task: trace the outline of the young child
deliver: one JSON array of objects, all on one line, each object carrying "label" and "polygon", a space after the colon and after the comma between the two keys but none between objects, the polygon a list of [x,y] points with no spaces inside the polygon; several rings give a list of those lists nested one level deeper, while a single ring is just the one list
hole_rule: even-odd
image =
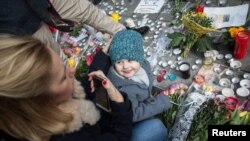
[{"label": "young child", "polygon": [[110,68],[107,76],[117,88],[121,91],[126,93],[132,104],[133,114],[133,121],[135,122],[150,118],[162,112],[171,106],[167,95],[161,94],[152,97],[151,93],[153,80],[153,75],[151,71],[151,67],[148,61],[144,58],[143,41],[142,37],[138,32],[131,30],[123,30],[116,33],[110,45],[109,52],[110,57],[112,65]]}]

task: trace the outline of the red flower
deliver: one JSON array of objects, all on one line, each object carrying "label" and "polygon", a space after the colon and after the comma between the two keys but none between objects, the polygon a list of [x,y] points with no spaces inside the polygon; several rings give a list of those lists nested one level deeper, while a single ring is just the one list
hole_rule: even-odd
[{"label": "red flower", "polygon": [[226,109],[230,111],[234,111],[238,104],[239,104],[239,100],[235,97],[228,97],[226,98],[225,98],[224,102],[226,106]]},{"label": "red flower", "polygon": [[199,5],[197,6],[196,6],[195,10],[197,13],[200,12],[202,13],[204,10],[204,6],[203,5]]},{"label": "red flower", "polygon": [[167,71],[164,69],[160,71],[160,75],[165,75]]},{"label": "red flower", "polygon": [[156,80],[157,78],[157,82],[162,82],[164,79],[164,75],[160,75],[158,76],[157,76]]},{"label": "red flower", "polygon": [[88,66],[91,64],[94,58],[94,54],[89,54],[85,56],[86,62]]},{"label": "red flower", "polygon": [[98,53],[101,49],[101,47],[96,47],[95,52]]},{"label": "red flower", "polygon": [[53,33],[55,33],[57,29],[51,26],[48,26],[49,30]]}]

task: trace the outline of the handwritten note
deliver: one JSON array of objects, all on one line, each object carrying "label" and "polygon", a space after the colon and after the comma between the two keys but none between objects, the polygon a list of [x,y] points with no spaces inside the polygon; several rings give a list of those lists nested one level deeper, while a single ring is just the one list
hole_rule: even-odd
[{"label": "handwritten note", "polygon": [[247,15],[248,13],[249,5],[247,4],[242,5],[229,7],[205,7],[204,12],[205,12],[207,16],[212,17],[214,21],[214,23],[213,23],[216,28],[221,28],[235,26],[241,26],[245,24]]},{"label": "handwritten note", "polygon": [[156,13],[160,12],[160,10],[164,4],[165,0],[141,0],[137,7],[136,8],[134,12],[135,13]]}]

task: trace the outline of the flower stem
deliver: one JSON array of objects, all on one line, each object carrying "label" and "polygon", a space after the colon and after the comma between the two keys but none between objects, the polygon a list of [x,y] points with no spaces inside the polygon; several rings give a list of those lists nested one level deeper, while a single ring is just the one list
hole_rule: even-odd
[{"label": "flower stem", "polygon": [[186,58],[187,58],[191,49],[197,41],[198,40],[198,36],[196,34],[190,33],[187,35],[187,44],[185,50],[184,48],[183,57]]}]

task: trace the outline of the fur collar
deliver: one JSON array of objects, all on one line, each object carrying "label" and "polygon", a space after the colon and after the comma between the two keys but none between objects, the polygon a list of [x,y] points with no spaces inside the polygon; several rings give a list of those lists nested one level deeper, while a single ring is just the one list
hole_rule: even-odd
[{"label": "fur collar", "polygon": [[76,80],[75,79],[74,86],[74,95],[73,93],[74,100],[73,98],[59,105],[59,108],[63,111],[69,113],[70,113],[73,115],[73,119],[69,124],[69,128],[68,133],[73,132],[78,130],[86,123],[93,125],[100,119],[100,114],[93,102],[90,101],[85,99],[85,94],[83,89],[79,82]]}]

